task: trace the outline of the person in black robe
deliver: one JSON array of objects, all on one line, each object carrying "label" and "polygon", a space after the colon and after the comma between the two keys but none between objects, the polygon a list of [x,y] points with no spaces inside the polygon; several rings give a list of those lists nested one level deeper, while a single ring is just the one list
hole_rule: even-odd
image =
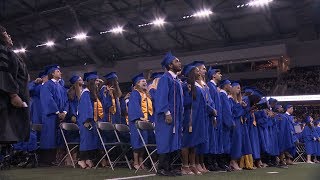
[{"label": "person in black robe", "polygon": [[29,112],[29,103],[28,80],[28,71],[25,62],[19,57],[14,53],[12,49],[13,43],[10,36],[6,31],[4,27],[0,26],[0,118],[0,149],[6,145],[15,143],[19,141],[24,142],[29,140],[30,127]]}]

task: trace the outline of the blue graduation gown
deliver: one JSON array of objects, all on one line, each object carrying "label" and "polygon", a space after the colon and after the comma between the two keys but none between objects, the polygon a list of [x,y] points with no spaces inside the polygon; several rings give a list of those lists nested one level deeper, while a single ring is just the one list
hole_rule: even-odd
[{"label": "blue graduation gown", "polygon": [[[72,116],[77,117],[78,100],[75,96],[73,100],[69,99],[68,102],[68,112],[66,116],[66,120],[64,120],[68,123],[74,123],[71,120]],[[66,138],[68,142],[79,142],[80,140],[79,136],[79,132],[67,131],[66,133],[65,131]]]},{"label": "blue graduation gown", "polygon": [[[96,125],[93,119],[93,104],[90,97],[90,93],[88,89],[84,89],[81,95],[78,106],[77,113],[78,111],[77,122],[78,127],[79,125],[80,133],[80,146],[79,150],[82,151],[94,150],[98,148],[98,137],[96,129]],[[84,126],[85,121],[86,122],[90,122],[93,128],[90,130]]]},{"label": "blue graduation gown", "polygon": [[203,86],[205,87],[201,87],[201,91],[206,104],[205,109],[206,116],[203,117],[205,117],[205,121],[204,131],[206,139],[205,143],[203,143],[197,146],[196,149],[196,153],[199,154],[206,154],[210,153],[210,135],[213,133],[211,132],[214,127],[213,120],[214,119],[213,112],[215,108],[214,102],[213,101],[211,97],[209,87],[206,85]]},{"label": "blue graduation gown", "polygon": [[253,153],[252,150],[250,137],[249,132],[249,120],[248,120],[250,117],[250,105],[249,100],[247,96],[245,96],[241,99],[248,105],[244,108],[245,113],[243,117],[243,123],[241,124],[242,138],[242,154],[245,155],[251,154]]},{"label": "blue graduation gown", "polygon": [[48,80],[42,87],[40,91],[40,99],[42,108],[43,118],[43,122],[42,120],[43,125],[41,134],[40,143],[40,148],[43,149],[53,149],[57,147],[57,145],[61,145],[62,141],[58,127],[58,115],[56,115],[56,112],[60,112],[67,111],[68,109],[67,98],[67,94],[65,89],[60,83],[56,83],[51,80]]},{"label": "blue graduation gown", "polygon": [[29,83],[29,91],[31,99],[30,106],[30,114],[31,120],[33,124],[42,124],[42,113],[40,97],[40,90],[42,86],[41,84],[37,84],[33,81],[34,82]]},{"label": "blue graduation gown", "polygon": [[[316,143],[317,151],[316,155],[319,156],[320,156],[320,142],[319,141]],[[316,132],[317,132],[318,138],[320,137],[320,127],[316,126],[314,127]]]},{"label": "blue graduation gown", "polygon": [[[181,83],[178,79],[173,79],[172,75],[167,71],[160,79],[158,85],[155,97],[155,108],[156,112],[155,116],[155,128],[156,136],[157,150],[158,154],[162,154],[172,152],[181,149],[181,132],[182,134],[181,126],[183,115],[183,93]],[[165,123],[165,115],[169,110],[174,121],[170,124]]]},{"label": "blue graduation gown", "polygon": [[[316,155],[317,153],[317,144],[319,144],[317,131],[316,131],[314,127],[310,127],[307,125],[306,125],[303,130],[302,134],[305,146],[307,156],[308,155]],[[316,140],[313,139],[315,138]]]},{"label": "blue graduation gown", "polygon": [[109,110],[108,106],[109,107],[112,105],[108,105],[106,99],[106,95],[105,97],[104,92],[106,88],[105,84],[104,87],[103,85],[99,91],[98,96],[101,103],[103,107],[104,115],[102,119],[102,122],[108,122]]},{"label": "blue graduation gown", "polygon": [[212,126],[208,126],[209,130],[209,150],[210,154],[222,154],[223,152],[223,142],[222,129],[222,125],[221,112],[222,114],[221,104],[220,95],[217,88],[215,84],[214,84],[210,81],[209,83],[208,81],[209,92],[213,101],[215,108],[217,112],[217,125],[216,127]]},{"label": "blue graduation gown", "polygon": [[106,95],[103,94],[103,93],[105,90],[106,86],[103,86],[100,91],[99,93],[99,97],[101,97],[101,102],[103,106],[104,112],[104,116],[103,121],[111,122],[113,124],[124,124],[127,122],[122,122],[121,119],[121,107],[119,98],[116,98],[115,100],[116,110],[115,114],[111,114],[109,111],[109,109],[112,105],[112,99],[108,91]]},{"label": "blue graduation gown", "polygon": [[293,123],[293,116],[289,115],[285,113],[286,114],[281,114],[281,116],[277,119],[279,119],[278,123],[279,127],[279,134],[278,138],[279,142],[279,148],[280,152],[284,152],[287,151],[291,153],[291,155],[294,155],[295,153],[295,142],[298,140],[296,136],[295,137],[295,132]]},{"label": "blue graduation gown", "polygon": [[264,110],[260,110],[260,111],[255,112],[255,115],[258,127],[258,131],[260,143],[261,152],[264,153],[268,153],[269,155],[270,151],[269,149],[270,147],[269,135],[268,128],[268,122],[269,118],[267,116],[266,112]]},{"label": "blue graduation gown", "polygon": [[269,121],[269,131],[270,147],[270,155],[274,156],[278,156],[280,154],[279,147],[278,135],[279,131],[278,127],[278,123],[277,114],[276,116],[272,118],[270,116]]},{"label": "blue graduation gown", "polygon": [[[185,84],[183,88],[184,92],[184,117],[182,127],[183,132],[182,139],[182,148],[187,148],[191,147],[202,146],[202,148],[196,148],[198,154],[202,153],[200,152],[204,150],[205,150],[203,146],[208,142],[207,125],[208,118],[207,117],[208,114],[206,106],[206,101],[204,95],[203,89],[197,86],[196,87],[196,99],[192,99],[192,93],[190,93],[186,85]],[[192,132],[189,132],[189,128],[190,118],[192,118]]]},{"label": "blue graduation gown", "polygon": [[[133,90],[130,95],[129,101],[128,104],[128,116],[129,120],[130,136],[131,144],[133,148],[134,149],[138,149],[143,147],[143,144],[141,139],[139,136],[138,131],[136,127],[136,121],[139,120],[144,117],[144,116],[141,109],[141,97],[140,93],[136,90]],[[146,144],[148,143],[148,131],[141,131],[141,133]]]},{"label": "blue graduation gown", "polygon": [[30,137],[28,141],[26,142],[19,142],[15,144],[13,144],[13,148],[16,150],[21,151],[27,151],[29,152],[37,150],[38,147],[37,142],[37,135],[35,131],[30,130]]},{"label": "blue graduation gown", "polygon": [[221,105],[222,111],[221,110],[222,127],[223,145],[224,154],[230,154],[231,150],[231,145],[232,131],[234,127],[235,123],[233,118],[232,109],[232,105],[228,97],[224,92],[220,92]]},{"label": "blue graduation gown", "polygon": [[243,140],[242,129],[242,125],[241,118],[242,120],[244,119],[243,116],[245,115],[245,111],[241,104],[234,101],[234,99],[230,98],[230,102],[232,103],[232,110],[233,118],[235,123],[235,127],[232,131],[231,152],[231,159],[237,160],[235,159],[240,159],[243,154],[242,150]]}]

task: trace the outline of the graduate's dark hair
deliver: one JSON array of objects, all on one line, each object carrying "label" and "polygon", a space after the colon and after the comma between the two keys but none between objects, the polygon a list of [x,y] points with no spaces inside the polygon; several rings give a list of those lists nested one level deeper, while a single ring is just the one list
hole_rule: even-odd
[{"label": "graduate's dark hair", "polygon": [[113,95],[115,98],[120,98],[122,95],[121,88],[120,90],[119,84],[117,78],[113,78],[106,81],[106,83],[107,86],[112,86],[114,88]]},{"label": "graduate's dark hair", "polygon": [[92,79],[88,81],[87,82],[87,88],[89,89],[90,93],[90,97],[92,101],[96,102],[98,97],[97,92],[98,92],[97,87],[95,83],[96,79]]},{"label": "graduate's dark hair", "polygon": [[48,76],[48,80],[54,79],[53,78],[53,73],[49,73]]},{"label": "graduate's dark hair", "polygon": [[69,89],[67,92],[68,98],[69,100],[73,101],[74,100],[76,95],[75,84],[73,84]]},{"label": "graduate's dark hair", "polygon": [[193,100],[197,99],[196,98],[196,88],[195,83],[197,79],[196,72],[196,68],[193,68],[187,75],[187,82],[190,87],[191,85],[191,91]]}]

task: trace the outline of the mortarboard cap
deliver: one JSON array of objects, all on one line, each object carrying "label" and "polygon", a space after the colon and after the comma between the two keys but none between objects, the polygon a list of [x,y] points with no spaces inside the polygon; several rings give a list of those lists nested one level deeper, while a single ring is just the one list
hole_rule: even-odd
[{"label": "mortarboard cap", "polygon": [[293,107],[293,106],[289,104],[285,106],[285,110],[287,110],[292,107]]},{"label": "mortarboard cap", "polygon": [[211,80],[213,75],[214,75],[218,72],[221,72],[220,69],[216,69],[211,67],[209,67],[208,72],[207,72],[209,80]]},{"label": "mortarboard cap", "polygon": [[80,76],[74,75],[69,79],[69,81],[72,85],[73,84],[79,80]]},{"label": "mortarboard cap", "polygon": [[115,78],[118,78],[118,75],[117,77],[116,72],[111,72],[102,77],[105,77],[107,80]]},{"label": "mortarboard cap", "polygon": [[205,64],[204,61],[195,61],[191,63],[192,65],[197,67]]},{"label": "mortarboard cap", "polygon": [[168,65],[175,59],[176,59],[176,57],[172,55],[171,51],[170,51],[168,52],[167,52],[161,63],[162,67],[164,67]]},{"label": "mortarboard cap", "polygon": [[221,89],[222,88],[226,85],[229,84],[231,85],[231,84],[230,80],[226,79],[224,80],[222,80],[219,85]]},{"label": "mortarboard cap", "polygon": [[88,72],[84,73],[84,75],[83,79],[86,81],[92,80],[93,79],[97,79],[98,78],[97,71],[92,71],[94,72]]},{"label": "mortarboard cap", "polygon": [[312,116],[307,116],[305,120],[305,124],[306,122],[307,124],[312,122],[311,117]]},{"label": "mortarboard cap", "polygon": [[240,83],[236,81],[235,81],[231,83],[231,86],[234,87],[236,86],[240,86]]},{"label": "mortarboard cap", "polygon": [[56,64],[52,65],[50,65],[45,67],[45,71],[47,75],[51,74],[52,73],[56,70],[60,69],[60,67]]},{"label": "mortarboard cap", "polygon": [[275,102],[273,103],[276,103],[278,102],[278,100],[273,98],[269,98],[268,102],[269,100],[269,103]]},{"label": "mortarboard cap", "polygon": [[182,73],[186,78],[187,76],[191,71],[192,69],[196,68],[196,66],[189,64],[185,66],[184,67],[182,71]]},{"label": "mortarboard cap", "polygon": [[134,85],[140,81],[141,80],[146,78],[144,77],[143,73],[139,73],[141,74],[135,75],[132,79],[132,81],[133,85]]}]

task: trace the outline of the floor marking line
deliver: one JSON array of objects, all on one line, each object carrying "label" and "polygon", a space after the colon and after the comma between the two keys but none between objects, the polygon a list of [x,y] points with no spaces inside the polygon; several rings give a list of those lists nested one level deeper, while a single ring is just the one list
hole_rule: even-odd
[{"label": "floor marking line", "polygon": [[106,180],[119,180],[134,179],[141,178],[154,176],[157,174],[147,174],[147,175],[133,176],[119,178],[115,178],[105,179]]}]

